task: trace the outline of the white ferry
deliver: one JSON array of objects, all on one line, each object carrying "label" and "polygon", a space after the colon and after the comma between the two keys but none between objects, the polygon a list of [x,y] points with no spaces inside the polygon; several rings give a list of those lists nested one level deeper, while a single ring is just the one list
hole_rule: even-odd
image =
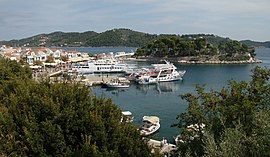
[{"label": "white ferry", "polygon": [[114,73],[121,72],[125,72],[126,68],[126,64],[122,63],[121,63],[115,59],[99,59],[95,60],[90,60],[85,62],[81,62],[74,64],[72,68],[76,70],[80,73],[82,74],[95,73],[107,73],[116,72]]},{"label": "white ferry", "polygon": [[152,64],[152,65],[154,68],[154,70],[150,70],[147,72],[143,73],[135,74],[135,81],[139,83],[140,84],[147,84],[150,82],[167,82],[171,81],[182,80],[183,77],[186,72],[185,70],[179,71],[177,71],[177,68],[171,63],[165,60],[165,64]]}]

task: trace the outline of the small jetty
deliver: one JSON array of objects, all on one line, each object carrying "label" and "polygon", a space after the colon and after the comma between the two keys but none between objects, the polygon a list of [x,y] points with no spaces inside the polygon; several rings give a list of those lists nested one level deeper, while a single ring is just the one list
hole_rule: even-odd
[{"label": "small jetty", "polygon": [[168,140],[164,139],[160,141],[152,139],[149,139],[149,141],[147,143],[148,146],[152,148],[151,152],[154,153],[156,151],[157,151],[162,154],[167,155],[172,153],[177,150],[177,146],[173,144],[167,143],[167,141]]}]

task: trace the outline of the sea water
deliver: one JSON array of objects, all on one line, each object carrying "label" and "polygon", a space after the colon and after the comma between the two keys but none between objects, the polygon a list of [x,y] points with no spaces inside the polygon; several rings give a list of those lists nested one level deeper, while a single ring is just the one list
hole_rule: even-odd
[{"label": "sea water", "polygon": [[[172,142],[174,137],[181,131],[175,127],[170,126],[178,122],[176,116],[186,110],[188,103],[180,98],[180,94],[191,93],[195,93],[195,85],[205,85],[206,90],[214,89],[215,90],[219,90],[223,87],[227,87],[228,82],[229,80],[242,81],[249,81],[252,74],[251,70],[257,66],[270,68],[270,49],[256,49],[256,58],[262,60],[264,63],[254,64],[225,64],[211,65],[203,64],[199,65],[193,64],[187,65],[175,64],[179,70],[186,70],[183,81],[163,82],[156,85],[138,85],[134,83],[127,89],[112,89],[102,88],[98,86],[96,87],[92,87],[92,92],[98,96],[102,96],[107,98],[111,98],[115,104],[123,110],[128,110],[132,112],[134,116],[134,125],[140,126],[141,124],[142,117],[146,115],[154,115],[160,118],[161,129],[151,137],[160,140],[164,137],[168,139],[168,141]],[[135,48],[77,48],[76,50],[84,52],[104,53],[121,51],[130,52],[135,50]],[[143,65],[149,65],[152,63],[144,62],[135,62],[136,64]]]}]

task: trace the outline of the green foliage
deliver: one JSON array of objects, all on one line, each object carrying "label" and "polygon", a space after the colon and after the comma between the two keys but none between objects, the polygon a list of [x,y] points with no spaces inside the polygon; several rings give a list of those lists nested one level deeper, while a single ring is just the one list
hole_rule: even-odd
[{"label": "green foliage", "polygon": [[254,49],[250,48],[243,44],[237,41],[229,40],[229,39],[225,42],[221,42],[216,46],[207,39],[214,41],[212,36],[208,37],[208,36],[203,37],[195,36],[198,38],[187,38],[185,35],[180,38],[178,37],[162,38],[149,43],[145,46],[137,50],[135,56],[139,56],[162,57],[184,57],[189,56],[187,57],[207,56],[219,58],[219,60],[231,61],[235,61],[248,60],[250,56],[255,57]]},{"label": "green foliage", "polygon": [[[219,91],[210,90],[209,92],[206,92],[203,86],[196,86],[196,94],[187,93],[181,96],[184,99],[189,103],[187,111],[177,116],[179,122],[174,125],[181,129],[184,136],[193,136],[195,139],[183,144],[181,152],[184,157],[186,149],[190,149],[193,156],[255,156],[270,156],[269,145],[270,141],[269,135],[270,127],[269,123],[270,113],[269,108],[270,110],[270,87],[269,82],[270,72],[269,70],[256,67],[253,71],[252,79],[248,82],[242,81],[243,82],[230,81],[227,88],[223,88]],[[191,132],[187,130],[187,126],[191,124],[205,124],[207,128],[199,128],[199,130],[195,135]]]},{"label": "green foliage", "polygon": [[259,47],[270,48],[270,41],[263,42],[259,42],[248,40],[244,40],[240,42],[243,43],[249,46],[255,47]]},{"label": "green foliage", "polygon": [[39,60],[37,60],[32,63],[35,65],[43,65],[43,62]]},{"label": "green foliage", "polygon": [[45,62],[48,63],[55,63],[54,57],[51,55],[49,55],[46,60]]},{"label": "green foliage", "polygon": [[7,60],[1,59],[0,65],[1,69],[0,78],[0,92],[1,96],[0,105],[0,155],[3,156],[152,156],[148,147],[141,139],[139,132],[133,125],[126,123],[120,123],[121,115],[120,109],[109,99],[95,97],[87,87],[74,83],[50,83],[47,79],[38,83],[31,80],[26,71],[27,67],[22,68],[19,64]]},{"label": "green foliage", "polygon": [[[76,32],[67,32],[69,33],[61,32],[55,32],[48,34],[41,34],[31,37],[19,40],[4,41],[0,41],[0,44],[12,46],[21,46],[38,47],[36,46],[52,47],[56,46],[57,47],[89,47],[112,46],[121,46],[140,47],[145,46],[146,43],[150,43],[160,39],[165,38],[169,39],[171,38],[175,38],[182,42],[183,41],[189,42],[196,38],[196,39],[203,38],[209,43],[214,46],[218,46],[221,43],[225,43],[231,41],[229,38],[224,38],[211,34],[197,34],[181,35],[183,36],[172,34],[161,34],[159,35],[155,34],[151,34],[139,32],[128,29],[121,28],[117,29],[110,30],[100,33],[95,32],[93,31],[89,31],[80,33]],[[250,46],[259,46],[264,45],[269,48],[269,42],[261,43],[252,42],[244,41],[240,41],[243,43]],[[175,43],[176,45],[179,43]]]}]

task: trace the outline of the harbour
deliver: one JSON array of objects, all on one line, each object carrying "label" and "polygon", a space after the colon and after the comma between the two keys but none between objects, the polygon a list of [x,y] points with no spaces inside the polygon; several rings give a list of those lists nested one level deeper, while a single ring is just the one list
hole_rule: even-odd
[{"label": "harbour", "polygon": [[[166,82],[162,82],[158,84],[148,85],[139,85],[135,83],[131,83],[130,87],[126,89],[116,89],[102,88],[98,86],[91,87],[91,93],[104,97],[111,98],[115,104],[119,106],[123,110],[128,110],[132,112],[134,116],[133,124],[137,126],[141,125],[142,117],[146,115],[155,115],[159,117],[161,126],[158,132],[150,137],[156,140],[160,140],[165,136],[171,144],[174,142],[174,138],[179,134],[180,130],[177,128],[170,126],[178,122],[177,121],[176,116],[181,113],[184,112],[188,103],[181,99],[180,95],[190,92],[193,93],[196,85],[206,85],[206,90],[214,89],[215,90],[219,90],[223,87],[227,86],[229,80],[242,81],[246,81],[250,80],[251,71],[255,66],[270,67],[269,49],[257,49],[257,58],[264,61],[263,63],[253,64],[218,64],[212,65],[204,64],[200,65],[194,64],[190,65],[176,64],[176,68],[186,70],[186,73],[181,81]],[[146,62],[131,62],[144,66],[148,66],[152,63]]]},{"label": "harbour", "polygon": [[[256,58],[263,61],[262,63],[244,64],[185,64],[175,63],[177,70],[183,70],[187,73],[179,80],[167,82],[162,82],[151,84],[139,84],[132,81],[128,87],[129,88],[103,88],[103,84],[109,82],[113,79],[120,77],[125,77],[124,73],[102,73],[93,73],[86,75],[82,75],[78,76],[76,73],[77,80],[90,87],[90,93],[102,97],[111,98],[116,105],[120,107],[121,110],[127,110],[132,112],[134,116],[133,124],[139,127],[141,124],[143,116],[148,115],[158,116],[160,119],[160,129],[150,137],[159,141],[164,137],[171,143],[174,143],[174,138],[179,134],[180,130],[177,128],[170,126],[177,123],[177,115],[185,111],[188,102],[183,101],[180,97],[181,94],[189,93],[193,93],[196,85],[206,85],[206,91],[211,89],[218,90],[224,87],[226,87],[229,80],[243,81],[247,81],[250,79],[251,71],[255,66],[270,67],[269,49],[256,49]],[[43,67],[34,73],[34,78],[46,75],[52,76],[68,70],[72,68],[71,62],[67,64],[61,64],[57,66],[47,68]],[[125,52],[123,51],[132,52],[137,48],[66,48],[69,49],[76,49],[85,53],[89,53],[95,50],[97,54],[109,52]],[[127,60],[129,61],[123,61],[131,65],[137,65],[141,67],[148,67],[157,62],[155,61]]]},{"label": "harbour", "polygon": [[[148,84],[141,85],[131,81],[129,88],[103,88],[103,85],[113,79],[120,77],[125,77],[124,73],[98,73],[87,75],[83,75],[84,78],[82,83],[90,86],[91,93],[101,97],[111,98],[115,104],[123,110],[128,110],[132,112],[134,116],[133,124],[139,127],[141,126],[142,117],[146,115],[154,115],[160,117],[160,122],[161,126],[158,132],[150,136],[155,140],[159,141],[164,137],[166,137],[170,143],[174,143],[174,138],[179,134],[180,130],[177,128],[170,126],[178,122],[177,121],[176,116],[181,113],[184,112],[187,106],[187,102],[183,101],[180,97],[181,94],[189,93],[193,93],[196,85],[206,85],[206,91],[211,89],[218,90],[224,87],[226,87],[229,80],[243,81],[247,81],[250,79],[251,71],[255,66],[270,67],[269,49],[257,49],[257,58],[263,61],[263,63],[247,64],[175,64],[178,70],[185,70],[186,72],[182,80],[167,82],[161,82],[157,84]],[[132,61],[125,61],[129,64],[135,64],[142,67],[148,67],[155,62],[138,61],[134,60]],[[85,52],[92,52],[91,48],[81,49]],[[122,48],[116,48],[111,51],[117,52],[122,51]],[[101,48],[100,52],[103,52],[103,48]]]}]

